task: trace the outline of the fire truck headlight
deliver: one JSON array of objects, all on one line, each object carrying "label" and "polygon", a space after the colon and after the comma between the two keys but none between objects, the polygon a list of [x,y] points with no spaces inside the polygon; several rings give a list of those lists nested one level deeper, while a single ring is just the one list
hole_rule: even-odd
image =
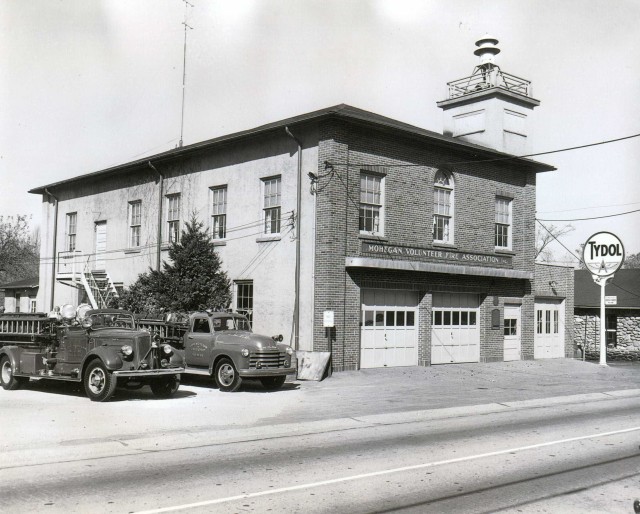
[{"label": "fire truck headlight", "polygon": [[244,357],[248,357],[249,355],[249,350],[247,348],[243,348],[241,351],[241,355]]},{"label": "fire truck headlight", "polygon": [[167,344],[162,346],[163,352],[167,355],[171,355],[173,352],[173,350],[171,346]]},{"label": "fire truck headlight", "polygon": [[289,346],[288,348],[287,346],[286,353],[289,355],[293,355],[293,351],[292,347]]},{"label": "fire truck headlight", "polygon": [[124,345],[121,347],[121,351],[124,356],[131,356],[133,352],[133,348],[129,345]]}]

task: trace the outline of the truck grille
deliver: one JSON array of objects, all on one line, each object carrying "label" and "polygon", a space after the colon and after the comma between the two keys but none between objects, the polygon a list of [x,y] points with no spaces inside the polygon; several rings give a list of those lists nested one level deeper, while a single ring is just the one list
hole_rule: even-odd
[{"label": "truck grille", "polygon": [[151,354],[147,355],[151,346],[150,336],[146,335],[136,337],[134,349],[134,353],[136,364],[140,365],[139,364],[142,359],[146,356],[146,360],[149,364],[151,361]]},{"label": "truck grille", "polygon": [[272,351],[264,350],[251,353],[249,359],[249,367],[252,369],[264,369],[285,368],[285,353],[274,350]]}]

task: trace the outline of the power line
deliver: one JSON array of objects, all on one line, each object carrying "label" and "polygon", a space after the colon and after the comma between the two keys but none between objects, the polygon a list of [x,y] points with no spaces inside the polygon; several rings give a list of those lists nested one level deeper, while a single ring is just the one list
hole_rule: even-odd
[{"label": "power line", "polygon": [[618,138],[581,145],[572,147],[568,147],[560,149],[542,152],[527,154],[523,155],[489,159],[483,159],[471,161],[463,161],[448,163],[449,164],[465,164],[481,162],[491,162],[516,159],[524,158],[557,153],[590,147],[612,143],[621,141],[633,138],[640,137],[640,133],[635,134]]},{"label": "power line", "polygon": [[623,206],[634,205],[640,204],[640,202],[630,202],[632,203],[616,204],[605,205],[597,206],[591,206],[579,208],[549,211],[538,211],[538,214],[547,214],[565,212],[571,212],[575,211],[595,209],[613,207]]},{"label": "power line", "polygon": [[584,218],[574,219],[541,219],[537,221],[554,222],[568,222],[581,221],[601,219],[620,216],[633,213],[640,212],[640,209],[615,214]]},{"label": "power line", "polygon": [[[521,155],[517,156],[509,156],[486,159],[478,159],[467,161],[460,161],[441,163],[445,165],[474,164],[479,163],[495,162],[519,159],[569,151],[617,142],[634,138],[640,137],[640,133],[636,133],[628,136],[570,147],[547,151]],[[370,166],[375,168],[388,167],[430,167],[426,164],[373,164],[360,163],[351,165],[360,166]],[[327,161],[326,164],[331,165],[349,165],[348,163],[340,162],[331,162]]]}]

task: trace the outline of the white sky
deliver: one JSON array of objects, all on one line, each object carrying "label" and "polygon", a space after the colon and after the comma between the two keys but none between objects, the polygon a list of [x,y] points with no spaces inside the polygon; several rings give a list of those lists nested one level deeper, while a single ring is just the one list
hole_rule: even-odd
[{"label": "white sky", "polygon": [[[640,2],[634,0],[233,0],[190,0],[187,67],[184,145],[341,103],[345,103],[442,133],[442,113],[435,102],[447,98],[446,82],[470,75],[477,63],[474,42],[486,32],[498,38],[502,52],[496,60],[503,71],[532,80],[534,97],[542,102],[534,112],[533,152],[541,152],[617,138],[640,133]],[[40,197],[26,190],[174,148],[180,137],[184,2],[177,0],[0,0],[0,215],[33,213],[35,225],[40,221]],[[640,209],[640,137],[621,142],[539,157],[559,170],[539,175],[537,195],[539,219],[571,219],[606,215]],[[562,240],[572,250],[598,230],[611,230],[621,238],[628,253],[640,252],[640,212],[596,221],[571,223],[577,229]],[[567,259],[567,253],[559,245],[553,249],[558,259]]]}]

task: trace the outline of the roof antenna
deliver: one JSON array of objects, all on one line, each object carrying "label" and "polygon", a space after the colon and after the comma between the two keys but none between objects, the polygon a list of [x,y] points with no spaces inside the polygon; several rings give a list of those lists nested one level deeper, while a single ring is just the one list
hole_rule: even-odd
[{"label": "roof antenna", "polygon": [[187,24],[187,12],[189,6],[193,7],[195,6],[186,0],[182,0],[185,4],[185,13],[183,25],[184,25],[184,38],[183,61],[183,71],[182,94],[182,102],[181,121],[180,138],[179,142],[178,147],[182,147],[183,145],[184,112],[185,103],[186,77],[186,59],[187,37],[187,29],[194,29]]}]

